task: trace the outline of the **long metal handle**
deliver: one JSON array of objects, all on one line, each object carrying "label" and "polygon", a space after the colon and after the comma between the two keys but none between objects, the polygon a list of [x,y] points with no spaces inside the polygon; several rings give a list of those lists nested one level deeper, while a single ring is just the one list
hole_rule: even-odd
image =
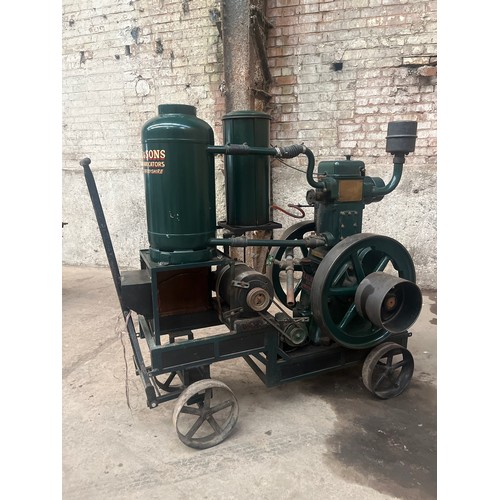
[{"label": "long metal handle", "polygon": [[92,203],[104,246],[108,262],[112,275],[116,291],[124,317],[125,319],[128,311],[123,303],[121,289],[121,285],[120,272],[111,240],[105,217],[100,200],[97,188],[93,174],[90,168],[91,158],[85,158],[80,161],[80,165],[84,168],[84,174],[90,197]]},{"label": "long metal handle", "polygon": [[158,405],[155,389],[151,382],[149,374],[145,365],[137,338],[136,330],[131,317],[130,312],[124,304],[121,291],[121,282],[120,273],[112,243],[93,174],[90,168],[91,158],[85,158],[80,161],[80,165],[83,167],[85,178],[104,246],[112,275],[116,291],[129,336],[137,368],[143,382],[146,394],[148,407],[153,408]]}]

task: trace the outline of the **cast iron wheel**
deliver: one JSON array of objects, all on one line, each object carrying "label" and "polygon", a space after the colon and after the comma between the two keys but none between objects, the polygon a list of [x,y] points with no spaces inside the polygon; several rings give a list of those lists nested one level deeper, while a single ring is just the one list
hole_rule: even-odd
[{"label": "cast iron wheel", "polygon": [[368,355],[363,365],[362,374],[362,379],[364,384],[367,389],[381,399],[388,399],[400,395],[408,386],[412,377],[414,369],[414,362],[413,357],[407,349],[396,343],[390,342],[386,342],[374,348]]},{"label": "cast iron wheel", "polygon": [[407,250],[397,241],[389,237],[366,233],[362,233],[347,237],[328,252],[318,267],[314,277],[311,292],[311,307],[313,316],[324,335],[329,336],[345,347],[358,349],[373,347],[386,340],[392,334],[385,329],[374,325],[358,313],[354,300],[356,291],[362,280],[369,274],[375,272],[393,272],[401,278],[415,282],[415,271],[412,259]]},{"label": "cast iron wheel", "polygon": [[238,417],[239,409],[237,401],[233,393],[228,386],[219,381],[211,379],[205,379],[196,382],[186,388],[177,399],[173,413],[173,422],[180,440],[187,446],[198,449],[205,449],[217,445],[228,437],[235,425]]},{"label": "cast iron wheel", "polygon": [[[283,259],[286,249],[285,247],[273,247],[268,255],[273,258],[273,263],[270,267],[269,277],[271,278],[275,292],[277,297],[283,305],[290,309],[293,308],[287,304],[287,296],[286,291],[283,287],[283,283],[286,283],[285,272],[278,264],[274,264],[274,260],[279,261]],[[302,221],[291,226],[284,231],[280,239],[287,240],[292,240],[303,239],[306,234],[315,231],[315,223],[312,221]],[[302,258],[307,257],[309,248],[301,247],[293,247],[293,253],[295,258]],[[294,294],[296,301],[301,289],[301,275],[297,274],[297,278],[295,281]],[[302,266],[296,264],[294,267],[296,273],[302,273]]]},{"label": "cast iron wheel", "polygon": [[170,373],[164,382],[160,381],[156,375],[154,378],[157,386],[161,389],[166,392],[175,392],[181,390],[183,386],[182,382],[174,384],[172,383],[178,374],[175,371]]}]

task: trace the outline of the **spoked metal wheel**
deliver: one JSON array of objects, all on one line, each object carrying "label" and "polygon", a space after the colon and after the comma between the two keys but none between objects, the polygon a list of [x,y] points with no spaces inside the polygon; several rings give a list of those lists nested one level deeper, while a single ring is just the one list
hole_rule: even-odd
[{"label": "spoked metal wheel", "polygon": [[[283,260],[286,252],[286,247],[273,247],[268,255],[274,260],[269,273],[277,297],[283,305],[291,309],[293,306],[287,304],[286,281],[285,270],[280,268],[280,265],[274,262]],[[315,223],[312,221],[303,221],[289,227],[282,235],[281,239],[286,240],[293,240],[302,239],[307,235],[315,231]],[[301,290],[302,274],[302,266],[296,264],[294,267],[294,295],[296,301]],[[298,259],[307,257],[309,249],[305,247],[300,247],[291,247],[294,258]]]},{"label": "spoked metal wheel", "polygon": [[386,328],[375,325],[363,317],[356,308],[355,299],[356,291],[359,285],[367,275],[376,272],[386,272],[415,283],[415,269],[410,255],[402,245],[392,238],[368,233],[362,233],[347,237],[330,250],[320,264],[315,274],[311,290],[311,307],[313,315],[323,334],[328,335],[340,344],[349,348],[365,348],[372,347],[386,340],[392,334]]},{"label": "spoked metal wheel", "polygon": [[221,443],[231,432],[237,421],[239,410],[237,401],[232,391],[222,382],[211,379],[205,379],[196,382],[186,388],[177,399],[173,413],[173,422],[180,440],[189,447],[200,449],[205,449]]},{"label": "spoked metal wheel", "polygon": [[180,381],[177,372],[170,372],[166,377],[164,381],[160,380],[159,376],[154,376],[154,380],[157,386],[162,390],[166,392],[175,392],[181,390],[184,386],[181,380]]},{"label": "spoked metal wheel", "polygon": [[388,399],[399,395],[408,387],[414,371],[414,361],[410,351],[398,344],[390,342],[386,342],[374,348],[369,354],[365,360],[362,371],[362,379],[364,384],[367,389],[381,399]]}]

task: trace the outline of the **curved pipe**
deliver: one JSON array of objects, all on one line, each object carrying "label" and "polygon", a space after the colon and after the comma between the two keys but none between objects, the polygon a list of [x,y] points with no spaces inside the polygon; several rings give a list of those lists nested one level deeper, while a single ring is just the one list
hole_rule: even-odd
[{"label": "curved pipe", "polygon": [[306,174],[306,178],[308,182],[312,187],[320,189],[324,189],[327,185],[323,182],[314,180],[313,175],[314,168],[315,164],[315,158],[313,153],[310,149],[303,145],[293,145],[288,147],[282,148],[275,148],[277,152],[276,156],[283,158],[292,158],[297,156],[300,154],[305,154],[308,159],[308,164]]},{"label": "curved pipe", "polygon": [[300,219],[305,217],[305,212],[299,206],[291,204],[288,204],[288,207],[293,208],[295,208],[299,213],[298,215],[286,210],[282,208],[277,205],[274,204],[270,206],[270,208],[278,210],[282,212],[291,217],[295,218]]},{"label": "curved pipe", "polygon": [[402,162],[400,158],[396,163],[397,157],[394,157],[394,165],[393,174],[391,179],[387,185],[382,187],[373,186],[371,190],[371,196],[384,196],[388,194],[394,190],[398,185],[401,179],[403,170],[404,158]]},{"label": "curved pipe", "polygon": [[327,185],[323,182],[314,180],[313,174],[315,163],[314,153],[306,147],[304,153],[308,159],[308,165],[306,174],[306,178],[309,184],[313,187],[319,189],[324,189]]},{"label": "curved pipe", "polygon": [[228,144],[224,146],[208,146],[206,151],[212,154],[239,155],[250,155],[250,154],[274,156],[280,158],[293,158],[301,154],[305,154],[308,159],[308,164],[306,174],[306,178],[308,182],[313,188],[324,189],[327,185],[323,182],[314,180],[313,174],[315,163],[315,158],[313,153],[310,149],[303,145],[293,145],[281,148],[275,147],[252,147],[245,144]]}]

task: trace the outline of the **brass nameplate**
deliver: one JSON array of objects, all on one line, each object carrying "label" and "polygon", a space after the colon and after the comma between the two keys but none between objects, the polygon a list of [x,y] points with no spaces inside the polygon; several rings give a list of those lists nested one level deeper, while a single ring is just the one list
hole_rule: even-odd
[{"label": "brass nameplate", "polygon": [[363,179],[355,179],[353,180],[339,180],[339,194],[338,201],[343,202],[348,202],[361,201],[363,194]]}]

